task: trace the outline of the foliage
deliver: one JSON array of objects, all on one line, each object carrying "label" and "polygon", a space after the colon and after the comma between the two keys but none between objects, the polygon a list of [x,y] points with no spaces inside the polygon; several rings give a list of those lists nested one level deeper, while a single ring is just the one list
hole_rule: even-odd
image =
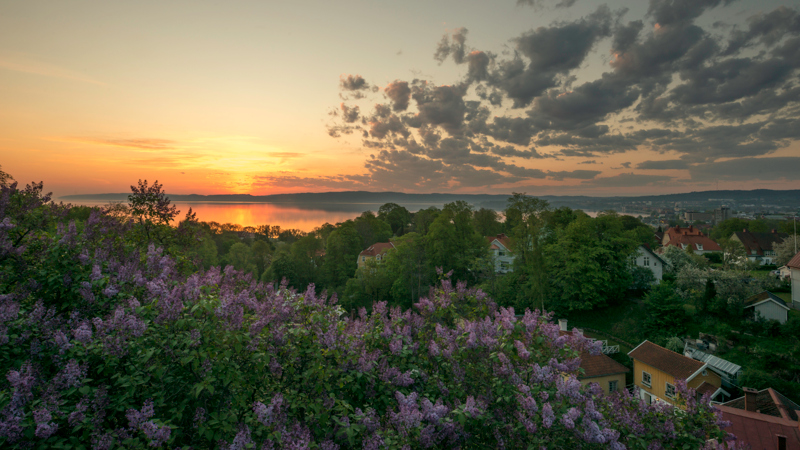
[{"label": "foliage", "polygon": [[[536,310],[517,317],[514,310],[499,308],[481,292],[447,280],[409,311],[379,303],[353,317],[344,314],[332,299],[317,295],[312,285],[303,293],[259,282],[232,267],[181,274],[179,261],[152,244],[145,249],[132,244],[130,226],[95,211],[86,222],[60,223],[57,215],[15,245],[12,239],[19,217],[54,209],[46,202],[10,217],[1,201],[0,313],[0,363],[8,383],[0,387],[0,444],[5,448],[215,448],[465,448],[528,447],[595,448],[702,447],[708,439],[726,438],[707,398],[697,401],[693,392],[677,385],[686,413],[663,405],[645,405],[631,393],[605,397],[597,386],[582,387],[577,379],[580,351],[598,352],[597,345],[576,334],[562,337],[548,315]],[[0,198],[15,198],[21,191],[5,188]]]},{"label": "foliage", "polygon": [[474,211],[474,221],[476,230],[480,236],[495,236],[501,233],[503,226],[499,220],[499,215],[495,210],[486,208],[481,208],[478,210]]},{"label": "foliage", "polygon": [[367,248],[372,245],[379,242],[388,242],[392,235],[392,229],[388,223],[378,218],[370,211],[366,211],[353,221],[355,227],[362,239],[361,244],[361,248]]},{"label": "foliage", "polygon": [[408,231],[408,226],[411,221],[411,214],[405,207],[392,203],[386,203],[379,208],[378,219],[389,224],[391,228],[391,232],[396,236],[400,236],[404,234]]},{"label": "foliage", "polygon": [[0,166],[0,187],[8,187],[13,181],[14,183],[14,178],[9,174],[2,170],[2,166]]},{"label": "foliage", "polygon": [[797,236],[791,235],[778,243],[774,243],[773,248],[776,254],[775,263],[778,267],[782,266],[789,262],[794,255],[797,254],[796,248],[800,248],[797,245],[796,240],[800,240]]},{"label": "foliage", "polygon": [[430,226],[430,230],[426,238],[429,258],[433,266],[441,267],[446,271],[454,271],[455,276],[460,279],[469,279],[474,278],[469,269],[472,261],[485,255],[488,249],[488,244],[482,235],[478,234],[474,226],[472,212],[472,206],[462,200],[451,203],[445,204],[441,213]]},{"label": "foliage", "polygon": [[681,334],[685,329],[686,313],[683,307],[684,303],[683,299],[675,292],[674,286],[669,283],[663,282],[653,286],[649,292],[645,295],[644,302],[647,314],[645,324],[645,328],[651,336],[673,336]]},{"label": "foliage", "polygon": [[150,186],[146,180],[139,180],[138,186],[131,186],[132,193],[128,196],[129,203],[128,207],[130,215],[143,231],[147,241],[157,240],[164,245],[164,238],[168,233],[166,229],[179,213],[176,207],[170,204],[170,200],[162,190],[162,185],[156,181]]}]

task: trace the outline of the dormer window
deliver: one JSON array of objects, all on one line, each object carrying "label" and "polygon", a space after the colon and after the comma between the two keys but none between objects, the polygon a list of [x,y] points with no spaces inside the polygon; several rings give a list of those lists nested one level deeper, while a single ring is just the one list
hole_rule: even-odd
[{"label": "dormer window", "polygon": [[381,260],[381,256],[379,253],[376,257],[376,258],[379,262]]},{"label": "dormer window", "polygon": [[698,250],[701,251],[703,250],[703,245],[701,244],[696,244]]},{"label": "dormer window", "polygon": [[687,244],[680,244],[681,248],[685,250],[687,246],[685,245]]}]

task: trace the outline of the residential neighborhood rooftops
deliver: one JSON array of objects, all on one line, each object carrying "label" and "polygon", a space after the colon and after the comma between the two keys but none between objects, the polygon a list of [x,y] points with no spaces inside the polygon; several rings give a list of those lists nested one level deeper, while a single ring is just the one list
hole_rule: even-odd
[{"label": "residential neighborhood rooftops", "polygon": [[[778,392],[771,388],[767,388],[755,393],[755,406],[750,408],[763,414],[784,419],[798,421],[798,416],[797,411],[800,410],[800,406]],[[746,396],[731,400],[723,404],[729,407],[746,410]]]},{"label": "residential neighborhood rooftops", "polygon": [[773,251],[773,245],[780,242],[789,236],[787,233],[778,233],[775,229],[771,232],[752,232],[746,229],[742,231],[734,232],[731,238],[735,238],[741,242],[745,248],[747,254],[751,255],[755,250],[755,254],[763,256],[765,251]]},{"label": "residential neighborhood rooftops", "polygon": [[638,360],[678,379],[688,379],[707,364],[682,355],[657,345],[646,340],[627,354],[632,358]]},{"label": "residential neighborhood rooftops", "polygon": [[785,308],[789,309],[784,300],[772,293],[768,291],[764,291],[760,293],[752,296],[745,300],[743,304],[745,308],[752,307],[758,304],[762,303],[766,301],[772,301]]},{"label": "residential neighborhood rooftops", "polygon": [[361,252],[358,256],[375,256],[386,253],[390,249],[395,248],[393,243],[389,242],[384,243],[378,243],[374,244]]}]

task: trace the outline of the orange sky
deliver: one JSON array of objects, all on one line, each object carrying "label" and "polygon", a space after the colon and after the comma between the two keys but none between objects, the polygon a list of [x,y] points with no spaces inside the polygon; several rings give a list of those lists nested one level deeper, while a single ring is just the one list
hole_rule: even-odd
[{"label": "orange sky", "polygon": [[[299,4],[252,1],[218,4],[194,1],[117,3],[94,1],[57,3],[34,0],[0,4],[0,165],[20,182],[42,181],[57,195],[124,192],[140,178],[160,181],[168,192],[209,194],[236,193],[264,194],[355,189],[507,193],[514,191],[545,194],[588,195],[662,193],[712,189],[800,189],[799,176],[753,177],[746,179],[694,179],[688,170],[649,170],[636,168],[641,162],[685,158],[681,151],[655,151],[649,146],[594,156],[539,159],[502,158],[504,163],[549,174],[584,169],[598,171],[593,179],[547,177],[524,179],[517,177],[485,184],[446,182],[434,188],[385,183],[364,164],[379,150],[367,148],[357,134],[331,138],[326,127],[337,120],[329,115],[348,99],[340,89],[341,77],[358,73],[376,89],[358,103],[363,113],[385,99],[383,88],[395,80],[428,79],[436,86],[454,83],[466,76],[466,66],[432,60],[438,41],[461,26],[468,28],[471,46],[492,52],[499,60],[513,54],[516,36],[554,24],[583,20],[605,3],[612,8],[629,7],[626,19],[647,18],[647,4],[637,2],[581,2],[565,10],[543,1],[543,9],[531,9],[514,1],[467,4],[452,2],[393,5],[364,1]],[[597,79],[611,69],[610,32],[572,72],[574,86]],[[744,17],[773,9],[783,2],[749,2],[698,18],[698,25],[721,17],[746,23]],[[789,137],[780,148],[755,156],[795,164],[800,145]],[[630,185],[628,174],[672,177],[670,182]],[[606,118],[613,134],[628,130],[623,114]],[[536,146],[539,153],[556,155],[562,149],[558,146]],[[651,22],[642,32],[642,40],[656,29]],[[464,99],[477,100],[474,88]]]}]

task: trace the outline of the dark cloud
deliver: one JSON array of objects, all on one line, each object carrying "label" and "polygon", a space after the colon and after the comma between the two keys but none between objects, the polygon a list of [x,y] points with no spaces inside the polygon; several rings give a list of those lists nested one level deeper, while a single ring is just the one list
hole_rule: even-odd
[{"label": "dark cloud", "polygon": [[687,169],[689,166],[687,162],[683,160],[649,160],[637,164],[637,169],[664,170]]},{"label": "dark cloud", "polygon": [[462,27],[457,29],[451,34],[445,34],[438,45],[433,58],[441,63],[443,63],[451,54],[456,64],[460,64],[464,62],[466,53],[466,37],[468,30]]},{"label": "dark cloud", "polygon": [[[731,2],[724,0],[651,0],[646,17],[624,17],[628,12],[601,7],[584,17],[533,29],[510,40],[510,52],[499,54],[468,48],[465,28],[445,34],[436,50],[435,59],[467,65],[464,77],[447,85],[435,85],[423,79],[396,80],[383,89],[388,103],[369,106],[343,105],[337,112],[331,134],[367,133],[363,146],[381,151],[366,164],[370,174],[400,185],[402,177],[389,175],[389,170],[411,178],[416,189],[434,186],[449,188],[483,182],[489,185],[549,177],[554,180],[585,179],[584,187],[631,187],[663,184],[673,178],[630,173],[598,178],[599,171],[548,171],[509,163],[555,157],[582,159],[576,164],[598,164],[594,157],[646,149],[671,155],[673,159],[644,161],[635,167],[644,170],[690,170],[697,174],[709,173],[714,163],[756,159],[780,161],[763,157],[800,140],[800,16],[796,8],[783,7],[749,18],[744,27],[718,23],[708,27],[695,19]],[[611,57],[606,72],[591,79],[583,69],[589,55],[604,41],[611,47]],[[342,79],[342,86],[354,100],[371,88],[361,77],[352,75]],[[524,0],[518,3],[541,8],[542,1]],[[403,164],[421,171],[418,176],[406,170]],[[620,168],[630,169],[633,164],[625,162]]]},{"label": "dark cloud", "polygon": [[394,81],[388,85],[384,90],[387,96],[392,102],[394,111],[406,111],[409,105],[411,93],[408,82],[404,81]]},{"label": "dark cloud", "polygon": [[623,162],[625,163],[621,163],[621,167],[628,169],[630,168],[631,164],[630,162]]},{"label": "dark cloud", "polygon": [[346,77],[344,76],[340,77],[340,86],[342,90],[347,91],[355,91],[366,90],[370,88],[369,84],[365,80],[364,78],[359,75],[347,75]]},{"label": "dark cloud", "polygon": [[690,177],[694,181],[739,180],[757,180],[774,181],[781,179],[796,181],[800,179],[800,157],[772,157],[770,158],[745,158],[694,165],[689,168]]},{"label": "dark cloud", "polygon": [[547,174],[549,178],[560,181],[568,178],[573,179],[584,179],[582,180],[594,179],[597,175],[601,173],[600,171],[590,170],[575,170],[573,171],[560,171],[556,172],[552,171],[548,171]]}]

